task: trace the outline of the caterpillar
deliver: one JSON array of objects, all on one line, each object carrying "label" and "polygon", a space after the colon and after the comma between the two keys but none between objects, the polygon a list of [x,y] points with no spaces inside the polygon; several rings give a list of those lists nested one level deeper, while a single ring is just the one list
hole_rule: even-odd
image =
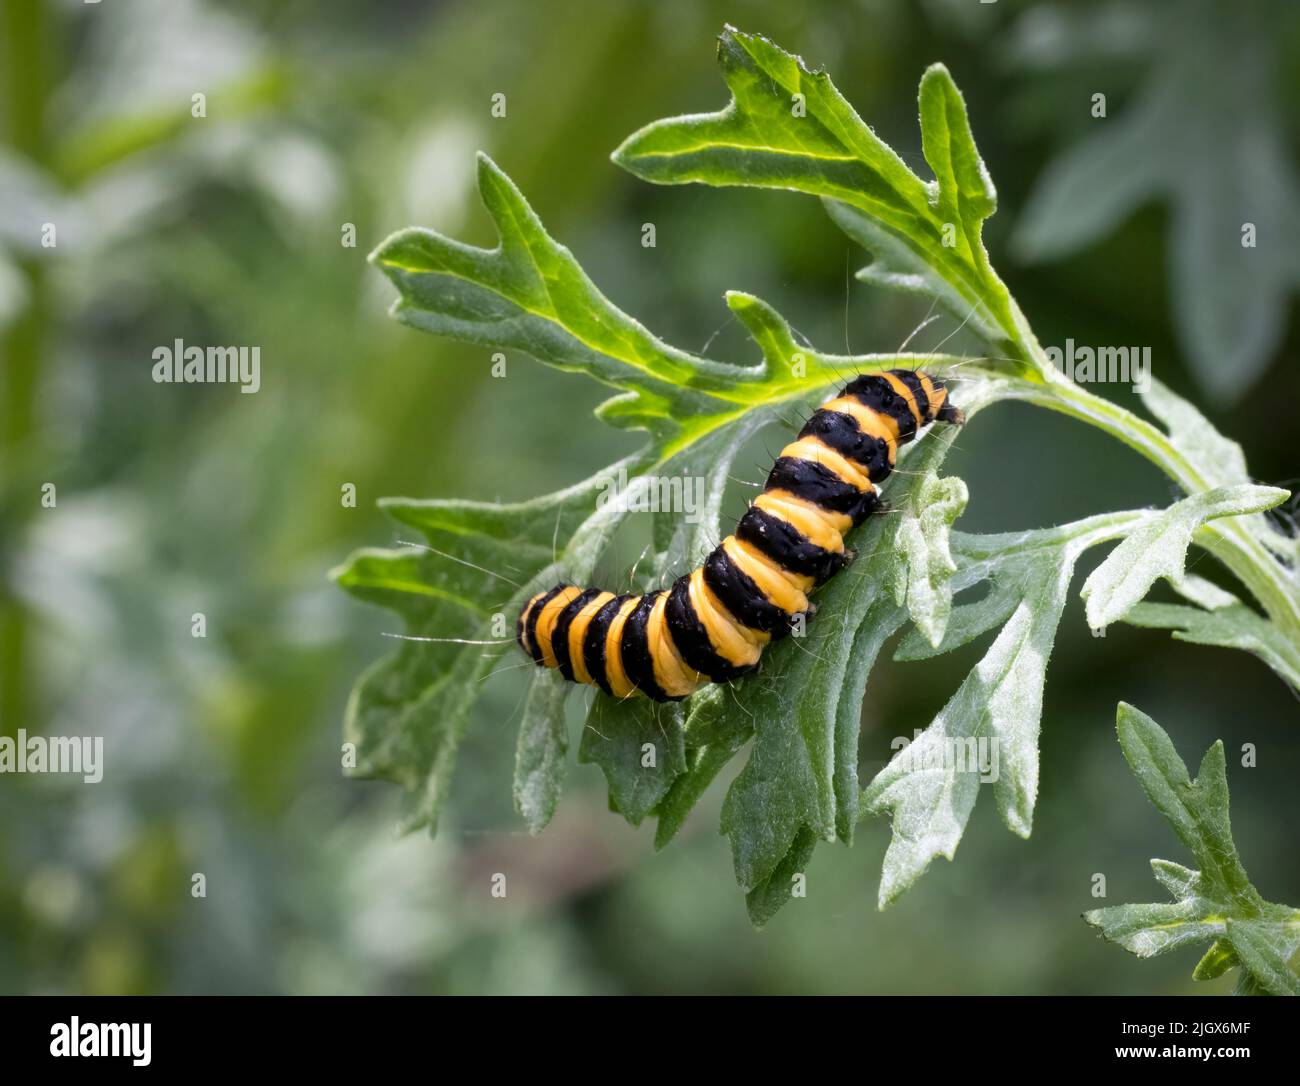
[{"label": "caterpillar", "polygon": [[893,471],[899,446],[910,442],[924,426],[936,420],[959,425],[965,420],[940,380],[919,371],[896,369],[856,378],[818,408],[793,441],[781,450],[757,499],[750,505],[735,529],[695,570],[676,579],[670,587],[638,596],[562,583],[528,600],[515,626],[518,644],[539,666],[559,670],[566,680],[592,685],[619,699],[641,694],[657,701],[681,700],[708,682],[726,682],[756,669],[764,646],[786,636],[816,610],[807,595],[855,557],[844,545],[846,532],[883,507],[877,485]]}]

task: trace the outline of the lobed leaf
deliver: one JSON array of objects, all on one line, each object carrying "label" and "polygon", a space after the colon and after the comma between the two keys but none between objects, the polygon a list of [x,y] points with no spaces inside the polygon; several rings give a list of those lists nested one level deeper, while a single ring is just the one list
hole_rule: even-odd
[{"label": "lobed leaf", "polygon": [[1228,791],[1222,741],[1218,741],[1206,752],[1196,778],[1192,779],[1167,734],[1151,718],[1123,702],[1117,711],[1117,732],[1124,755],[1147,796],[1196,859],[1201,869],[1193,870],[1162,860],[1152,860],[1153,873],[1175,900],[1171,903],[1116,906],[1090,911],[1083,917],[1106,937],[1138,956],[1148,957],[1194,943],[1212,942],[1193,973],[1195,979],[1211,979],[1238,965],[1249,978],[1245,988],[1281,994],[1300,994],[1300,978],[1288,964],[1300,945],[1300,911],[1265,902],[1250,881],[1239,858],[1230,828]]},{"label": "lobed leaf", "polygon": [[1086,602],[1086,614],[1089,626],[1101,631],[1113,622],[1122,619],[1147,593],[1155,582],[1162,577],[1174,582],[1182,579],[1187,552],[1196,531],[1211,520],[1257,513],[1277,505],[1289,496],[1289,492],[1278,488],[1239,484],[1194,494],[1176,503],[1132,532],[1086,580],[1081,595]]},{"label": "lobed leaf", "polygon": [[[592,562],[614,525],[608,517],[599,520],[600,530],[578,531],[593,515],[602,484],[599,476],[568,490],[518,505],[389,499],[381,504],[394,519],[418,532],[432,550],[362,550],[331,574],[339,586],[360,599],[389,608],[404,620],[404,636],[440,639],[434,642],[407,641],[361,676],[349,699],[344,728],[346,740],[357,747],[356,776],[394,780],[407,790],[403,829],[436,828],[460,742],[483,679],[505,647],[492,632],[492,616],[500,613],[512,629],[517,610],[537,586],[557,577],[556,538],[569,538],[568,560],[577,567]],[[521,732],[521,773],[515,791],[530,827],[540,828],[554,805],[547,795],[558,786],[537,776],[562,770],[553,746],[560,741],[562,706],[536,692],[528,700]],[[494,644],[458,644],[455,639],[498,642]]]},{"label": "lobed leaf", "polygon": [[912,506],[902,514],[896,544],[901,558],[890,571],[895,604],[906,607],[911,620],[932,646],[938,646],[942,641],[952,608],[951,578],[957,569],[949,548],[949,530],[968,502],[968,491],[963,481],[955,478],[941,479],[929,472],[915,487]]},{"label": "lobed leaf", "polygon": [[863,277],[884,285],[931,294],[990,341],[1014,340],[1025,329],[1007,290],[990,267],[981,239],[982,222],[996,209],[996,193],[973,140],[962,97],[944,66],[935,64],[923,76],[919,97],[923,151],[937,180],[924,182],[862,120],[823,71],[815,71],[762,36],[743,33],[729,26],[719,38],[718,61],[733,98],[723,110],[656,121],[633,134],[612,154],[614,162],[647,181],[669,184],[692,182],[788,189],[821,197],[835,222],[877,256]]},{"label": "lobed leaf", "polygon": [[[975,804],[981,783],[992,783],[998,812],[1009,829],[1022,836],[1029,836],[1038,783],[1037,743],[1047,665],[1077,558],[1086,548],[1129,529],[1141,514],[1103,516],[1060,528],[987,538],[954,533],[954,546],[959,556],[957,581],[963,589],[991,579],[990,594],[978,603],[957,608],[959,622],[939,649],[961,644],[1001,624],[1000,634],[930,725],[896,754],[863,791],[862,804],[868,813],[892,817],[892,837],[884,861],[878,904],[884,909],[915,883],[937,856],[953,857]],[[937,651],[915,633],[900,646],[899,658],[918,659]]]}]

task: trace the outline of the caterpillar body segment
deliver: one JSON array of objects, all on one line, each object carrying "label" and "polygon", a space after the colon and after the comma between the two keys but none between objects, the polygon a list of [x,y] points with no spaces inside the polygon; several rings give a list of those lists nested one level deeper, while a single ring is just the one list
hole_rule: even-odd
[{"label": "caterpillar body segment", "polygon": [[959,425],[965,418],[950,402],[942,381],[917,371],[898,369],[856,378],[818,408],[794,440],[780,451],[761,493],[738,522],[737,529],[709,554],[701,566],[662,589],[641,596],[561,584],[528,600],[517,622],[517,641],[539,666],[558,668],[565,679],[594,686],[619,699],[639,693],[659,701],[683,699],[708,682],[724,682],[754,670],[767,643],[788,636],[800,618],[815,610],[808,595],[851,560],[843,536],[882,506],[877,487],[894,469],[898,448],[935,420]]}]

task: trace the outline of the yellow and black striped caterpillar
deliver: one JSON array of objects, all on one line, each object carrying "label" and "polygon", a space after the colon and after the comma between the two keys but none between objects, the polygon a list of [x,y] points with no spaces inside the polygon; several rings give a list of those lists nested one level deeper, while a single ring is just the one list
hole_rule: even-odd
[{"label": "yellow and black striped caterpillar", "polygon": [[936,420],[960,425],[963,420],[941,381],[918,371],[898,369],[857,378],[818,408],[793,442],[781,450],[760,494],[740,520],[735,532],[711,552],[701,567],[677,579],[670,588],[635,596],[562,584],[527,601],[517,621],[517,643],[541,666],[559,669],[566,680],[594,685],[620,699],[639,692],[659,702],[684,698],[706,683],[727,681],[755,669],[766,643],[785,637],[813,608],[806,594],[840,570],[854,556],[844,547],[844,534],[882,506],[876,485],[892,472],[899,445],[912,441],[920,428]]}]

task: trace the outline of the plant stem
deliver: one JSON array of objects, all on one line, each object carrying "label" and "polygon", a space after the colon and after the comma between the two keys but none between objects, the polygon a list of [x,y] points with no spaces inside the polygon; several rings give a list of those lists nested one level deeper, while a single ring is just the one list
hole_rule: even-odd
[{"label": "plant stem", "polygon": [[[0,729],[9,734],[31,719],[31,700],[26,681],[27,615],[25,605],[13,594],[13,562],[21,540],[23,527],[37,504],[35,466],[41,459],[35,448],[35,408],[37,384],[46,336],[48,289],[43,267],[37,257],[28,257],[19,262],[27,280],[28,306],[5,331],[0,346],[5,362],[0,389],[0,461],[5,467],[5,482],[0,494]],[[0,72],[3,78],[4,128],[11,147],[37,165],[45,161],[47,149],[45,110],[50,74],[50,39],[46,12],[42,0],[0,0]]]}]

